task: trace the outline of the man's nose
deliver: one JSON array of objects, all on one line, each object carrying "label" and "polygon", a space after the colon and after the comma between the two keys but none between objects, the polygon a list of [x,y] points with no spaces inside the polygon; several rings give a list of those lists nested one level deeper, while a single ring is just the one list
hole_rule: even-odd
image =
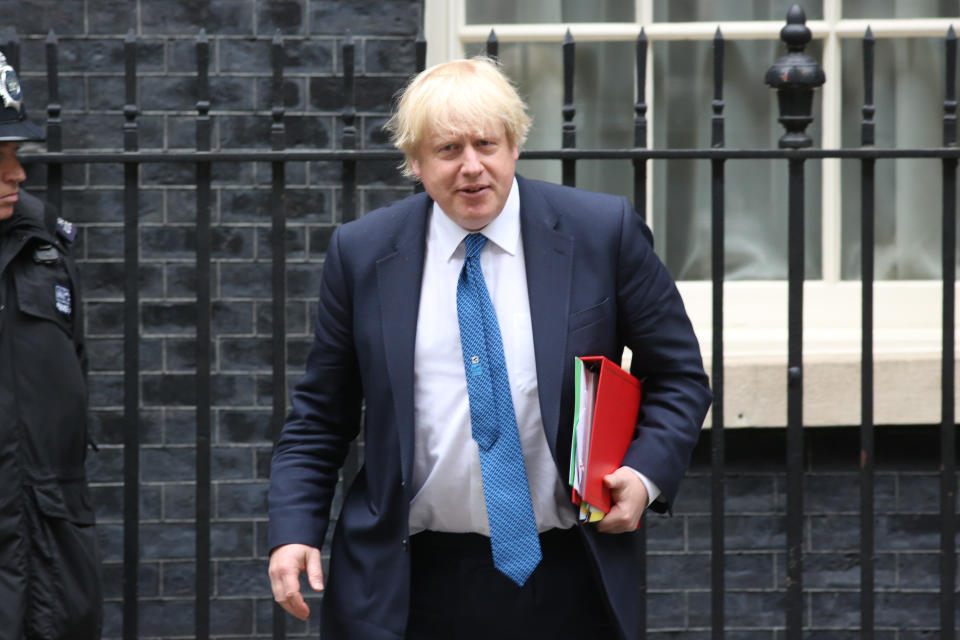
[{"label": "man's nose", "polygon": [[12,159],[5,163],[0,168],[0,177],[5,182],[9,183],[13,182],[20,183],[26,179],[25,172],[18,159]]},{"label": "man's nose", "polygon": [[461,172],[468,174],[473,174],[480,173],[483,169],[477,151],[470,145],[465,147],[462,159]]}]

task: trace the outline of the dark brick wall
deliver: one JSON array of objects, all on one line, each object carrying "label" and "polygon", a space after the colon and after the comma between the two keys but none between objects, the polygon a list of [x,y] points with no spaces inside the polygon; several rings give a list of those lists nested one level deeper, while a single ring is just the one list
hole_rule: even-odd
[{"label": "dark brick wall", "polygon": [[[64,149],[121,149],[123,144],[124,39],[131,28],[136,37],[139,147],[144,150],[179,150],[195,148],[196,39],[202,27],[209,37],[213,149],[270,148],[271,96],[270,43],[278,29],[284,39],[286,142],[288,148],[332,148],[340,146],[343,100],[341,47],[349,30],[356,45],[358,147],[388,146],[380,127],[389,113],[390,100],[415,67],[413,42],[422,21],[420,0],[132,0],[0,0],[2,41],[15,32],[20,39],[20,73],[31,118],[44,125],[48,98],[45,42],[51,28],[57,36]],[[266,577],[266,490],[271,446],[270,165],[233,163],[213,165],[213,345],[211,633],[221,637],[269,636],[272,630],[270,589]],[[140,171],[141,338],[140,635],[145,639],[193,636],[195,465],[195,170],[191,164],[146,164]],[[123,170],[118,164],[66,165],[62,215],[80,226],[77,244],[88,324],[92,429],[101,451],[89,457],[89,475],[98,519],[106,587],[106,637],[119,637],[122,623],[123,457]],[[292,163],[287,166],[288,358],[291,385],[302,373],[323,257],[333,227],[340,222],[340,164]],[[359,167],[358,210],[364,211],[411,193],[411,187],[388,162]],[[46,184],[45,166],[28,167],[28,189],[42,195]],[[289,618],[290,635],[305,635],[307,626]]]},{"label": "dark brick wall", "polygon": [[[875,637],[884,640],[901,640],[939,637],[940,536],[939,531],[939,435],[936,427],[886,428],[877,429],[875,457]],[[786,515],[785,432],[781,429],[747,429],[726,431],[725,516],[725,605],[727,637],[748,640],[782,640],[786,617]],[[805,637],[827,640],[853,640],[860,637],[860,525],[859,434],[856,428],[809,429],[805,435],[803,580]],[[648,566],[650,639],[710,639],[711,529],[710,432],[705,430],[696,449],[691,470],[680,492],[672,518],[649,517]]]},{"label": "dark brick wall", "polygon": [[[373,148],[387,145],[381,129],[393,95],[414,67],[413,40],[422,18],[420,0],[70,0],[0,0],[6,34],[15,29],[21,41],[21,74],[31,115],[42,125],[46,110],[45,39],[50,28],[58,35],[64,146],[68,149],[121,149],[124,117],[123,38],[131,28],[137,37],[140,148],[160,151],[194,147],[195,35],[204,27],[210,39],[214,149],[270,148],[270,40],[278,28],[285,38],[287,145],[293,148],[332,148],[341,144],[342,38],[349,29],[356,41],[359,146]],[[219,638],[270,637],[272,609],[266,574],[266,495],[271,436],[269,165],[214,164],[213,249],[212,633]],[[194,169],[191,165],[155,164],[141,167],[141,463],[140,636],[149,639],[193,636],[195,443],[194,390]],[[89,471],[98,518],[106,589],[106,637],[118,637],[121,631],[123,500],[122,220],[123,170],[116,164],[66,166],[63,215],[81,226],[77,247],[84,285],[91,363],[92,425],[101,450],[90,457]],[[878,448],[882,462],[877,471],[877,622],[882,640],[933,637],[938,618],[937,437],[922,430],[890,433]],[[783,430],[728,433],[726,606],[731,638],[775,640],[784,637],[785,495]],[[859,617],[857,441],[851,430],[820,430],[809,435],[806,486],[805,622],[814,638],[854,638]],[[649,523],[650,638],[708,638],[710,615],[710,538],[708,442],[703,442],[672,518],[652,517]],[[302,370],[324,251],[332,229],[340,222],[339,164],[293,163],[287,166],[289,379],[293,383]],[[359,211],[365,211],[411,192],[388,162],[360,164]],[[41,193],[47,180],[43,166],[30,167],[29,188]],[[289,634],[301,637],[317,628],[288,618]]]}]

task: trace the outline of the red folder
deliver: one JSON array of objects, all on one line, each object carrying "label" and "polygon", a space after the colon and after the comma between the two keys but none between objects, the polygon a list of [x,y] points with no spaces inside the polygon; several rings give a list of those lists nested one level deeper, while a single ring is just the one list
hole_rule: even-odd
[{"label": "red folder", "polygon": [[[610,490],[603,484],[603,478],[622,466],[623,459],[635,433],[642,394],[642,384],[639,380],[604,356],[578,357],[576,381],[577,405],[574,428],[587,437],[580,445],[581,455],[578,461],[578,436],[574,434],[571,457],[570,483],[573,487],[573,502],[578,505],[583,501],[605,513],[609,512],[611,505]],[[580,464],[579,491],[575,482],[576,464]],[[594,379],[585,381],[587,389],[581,387],[581,376],[587,376]],[[584,416],[589,424],[577,425],[579,416]]]}]

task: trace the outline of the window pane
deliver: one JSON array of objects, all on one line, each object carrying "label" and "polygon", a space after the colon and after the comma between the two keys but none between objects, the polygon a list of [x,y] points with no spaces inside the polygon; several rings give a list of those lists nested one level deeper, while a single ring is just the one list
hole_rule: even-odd
[{"label": "window pane", "polygon": [[[759,20],[785,20],[789,8],[796,3],[796,0],[654,0],[654,20],[668,22]],[[812,0],[803,4],[803,9],[808,20],[823,19],[822,0]]]},{"label": "window pane", "polygon": [[[728,160],[725,165],[725,272],[728,279],[783,279],[787,278],[788,217],[788,162],[781,160]],[[672,274],[679,279],[710,279],[711,163],[707,161],[672,160],[654,162],[654,220],[659,252]],[[655,86],[653,135],[656,148],[704,148],[710,146],[713,55],[711,42],[663,42],[653,45]],[[728,148],[775,148],[783,131],[779,123],[775,92],[762,82],[767,69],[784,51],[779,41],[726,41],[725,46],[725,141]],[[806,247],[806,275],[809,280],[821,278],[821,164],[815,161],[805,163]],[[814,104],[814,122],[807,130],[817,145],[820,141],[820,103],[818,91]],[[807,46],[807,54],[821,60],[821,44],[816,41]]]},{"label": "window pane", "polygon": [[635,16],[633,0],[472,0],[466,0],[466,24],[561,23],[596,22],[635,22]]},{"label": "window pane", "polygon": [[[879,279],[937,279],[941,277],[942,195],[941,161],[926,159],[877,160],[875,168],[875,276]],[[876,40],[874,94],[877,147],[906,148],[941,146],[944,91],[944,44],[942,38]],[[842,164],[842,278],[859,279],[861,274],[860,223],[861,219],[860,162],[847,161]],[[859,147],[863,97],[862,44],[855,40],[843,40],[843,146]]]},{"label": "window pane", "polygon": [[[631,147],[633,143],[634,67],[634,44],[629,42],[617,43],[584,42],[576,45],[574,100],[575,109],[576,143],[579,148],[618,148]],[[500,59],[508,76],[515,82],[521,95],[530,107],[533,124],[525,149],[559,149],[561,145],[563,86],[561,45],[548,43],[502,43],[499,49]],[[626,196],[632,199],[633,187],[632,163],[628,160],[582,160],[577,163],[577,186],[592,190]],[[559,160],[520,160],[517,171],[526,177],[561,183],[561,164]],[[468,55],[481,54],[485,48],[482,44],[470,44],[466,47]]]},{"label": "window pane", "polygon": [[955,17],[960,15],[960,0],[843,0],[842,11],[844,18],[905,18],[928,17]]}]

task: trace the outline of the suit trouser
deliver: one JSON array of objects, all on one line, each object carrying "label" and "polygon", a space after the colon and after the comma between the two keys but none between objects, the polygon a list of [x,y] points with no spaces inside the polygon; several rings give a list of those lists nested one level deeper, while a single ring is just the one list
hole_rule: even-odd
[{"label": "suit trouser", "polygon": [[576,527],[565,530],[552,530],[541,534],[542,561],[524,585],[519,587],[493,567],[489,538],[481,535],[422,532],[411,536],[411,605],[406,640],[510,640],[619,638],[619,632],[614,631],[605,598]]}]

